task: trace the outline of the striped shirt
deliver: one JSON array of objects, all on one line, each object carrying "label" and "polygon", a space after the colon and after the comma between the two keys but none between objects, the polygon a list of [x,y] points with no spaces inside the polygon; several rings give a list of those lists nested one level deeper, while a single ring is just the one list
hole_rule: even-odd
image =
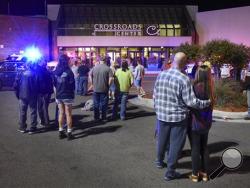
[{"label": "striped shirt", "polygon": [[154,104],[158,120],[169,122],[179,122],[187,118],[189,111],[188,106],[198,109],[202,109],[210,105],[210,100],[200,100],[195,96],[191,82],[189,78],[179,70],[175,68],[171,68],[168,70],[164,71],[159,74],[155,83],[154,92],[153,99],[154,97]]}]

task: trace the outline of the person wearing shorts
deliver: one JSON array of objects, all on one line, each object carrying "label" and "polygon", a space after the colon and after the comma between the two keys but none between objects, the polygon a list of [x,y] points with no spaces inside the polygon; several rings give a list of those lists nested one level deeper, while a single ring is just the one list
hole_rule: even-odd
[{"label": "person wearing shorts", "polygon": [[145,92],[143,88],[142,87],[142,80],[144,76],[145,72],[145,71],[140,59],[137,61],[137,65],[135,69],[134,78],[134,85],[136,86],[138,93],[138,97],[142,97],[145,96],[146,93]]},{"label": "person wearing shorts", "polygon": [[[69,66],[69,59],[66,55],[62,55],[59,59],[59,62],[54,73],[54,83],[56,91],[56,102],[58,106],[59,110],[58,125],[59,123],[59,138],[62,139],[66,137],[68,137],[68,141],[74,138],[72,134],[72,105],[74,102],[74,98],[75,82],[74,75],[72,71]],[[67,130],[67,136],[64,131],[63,126],[65,124],[65,120],[66,118]]]}]

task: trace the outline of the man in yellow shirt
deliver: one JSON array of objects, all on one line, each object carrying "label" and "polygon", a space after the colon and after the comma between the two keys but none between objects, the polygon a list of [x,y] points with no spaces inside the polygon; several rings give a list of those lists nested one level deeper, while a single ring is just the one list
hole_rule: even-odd
[{"label": "man in yellow shirt", "polygon": [[115,82],[117,90],[115,95],[115,102],[114,102],[112,118],[115,119],[116,119],[118,108],[119,102],[121,107],[120,112],[120,118],[121,120],[125,120],[126,112],[126,108],[129,91],[133,83],[133,75],[131,71],[129,70],[128,66],[128,62],[125,60],[124,60],[120,69],[117,70],[115,74]]}]

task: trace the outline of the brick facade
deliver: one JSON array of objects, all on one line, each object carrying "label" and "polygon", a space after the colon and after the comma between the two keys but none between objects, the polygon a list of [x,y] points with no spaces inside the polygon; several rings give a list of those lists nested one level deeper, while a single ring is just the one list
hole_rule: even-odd
[{"label": "brick facade", "polygon": [[0,15],[0,59],[4,59],[9,55],[14,53],[19,54],[20,50],[24,50],[28,46],[34,45],[39,48],[42,53],[44,57],[48,58],[50,54],[49,53],[49,22],[47,18],[36,18],[32,17],[14,16]]}]

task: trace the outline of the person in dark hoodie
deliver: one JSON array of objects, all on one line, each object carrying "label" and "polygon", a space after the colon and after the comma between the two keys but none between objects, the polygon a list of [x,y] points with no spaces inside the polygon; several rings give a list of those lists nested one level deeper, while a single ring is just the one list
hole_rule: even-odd
[{"label": "person in dark hoodie", "polygon": [[[56,89],[56,101],[58,105],[59,111],[59,116],[58,120],[59,124],[59,138],[62,139],[66,137],[67,136],[69,141],[70,140],[73,139],[72,130],[72,105],[74,101],[74,97],[75,83],[74,75],[72,71],[69,66],[69,57],[66,55],[62,55],[59,57],[59,61],[55,71],[54,72],[54,85]],[[66,114],[67,130],[67,135],[66,135],[63,128],[65,117]]]},{"label": "person in dark hoodie", "polygon": [[19,130],[22,134],[27,132],[27,123],[26,125],[27,113],[29,107],[30,109],[30,118],[31,126],[29,130],[29,134],[32,134],[36,132],[37,126],[37,103],[38,87],[37,78],[35,72],[35,64],[32,62],[27,62],[26,65],[25,69],[23,72],[19,72],[16,77],[15,80],[14,84],[14,88],[16,96],[19,101]]},{"label": "person in dark hoodie", "polygon": [[43,59],[39,61],[36,71],[37,72],[38,84],[39,85],[38,90],[38,112],[41,122],[39,123],[43,126],[49,126],[49,116],[48,109],[50,101],[51,95],[53,92],[53,86],[51,73],[46,69],[47,62]]}]

